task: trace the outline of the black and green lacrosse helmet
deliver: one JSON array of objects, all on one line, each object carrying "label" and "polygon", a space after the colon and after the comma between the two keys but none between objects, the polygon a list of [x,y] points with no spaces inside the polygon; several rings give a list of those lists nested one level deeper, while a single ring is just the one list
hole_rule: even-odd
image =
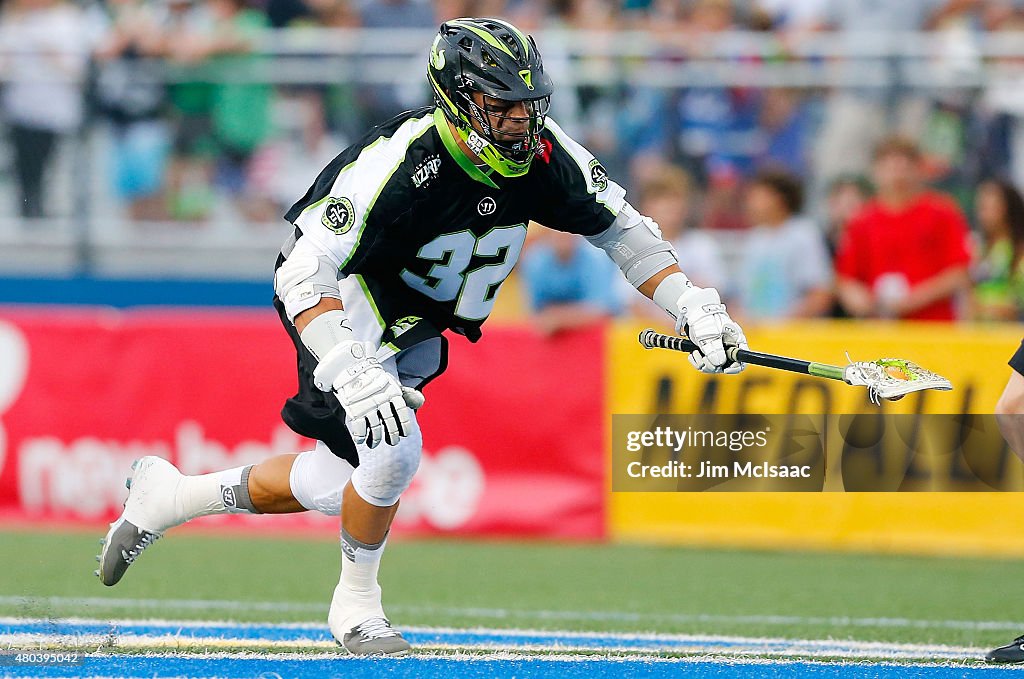
[{"label": "black and green lacrosse helmet", "polygon": [[[508,22],[491,18],[463,18],[445,21],[434,41],[429,58],[428,76],[437,105],[472,151],[492,169],[504,177],[515,177],[527,173],[534,155],[543,151],[539,133],[543,130],[553,88],[552,82],[546,73],[535,41]],[[514,118],[486,104],[488,100],[506,103],[524,102],[527,118]],[[503,128],[511,119],[521,131],[511,134]],[[473,93],[482,93],[485,105],[481,106],[473,98]]]}]

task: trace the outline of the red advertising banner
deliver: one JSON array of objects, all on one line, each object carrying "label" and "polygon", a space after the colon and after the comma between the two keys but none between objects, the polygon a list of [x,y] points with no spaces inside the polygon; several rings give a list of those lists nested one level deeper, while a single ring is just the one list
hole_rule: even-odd
[{"label": "red advertising banner", "polygon": [[[485,334],[476,345],[460,337],[452,337],[448,371],[425,389],[426,404],[420,414],[428,457],[399,513],[403,526],[413,512],[420,515],[418,526],[442,527],[449,522],[458,523],[462,530],[478,534],[594,538],[605,534],[606,464],[604,454],[604,332],[600,327],[544,339],[528,329],[499,328]],[[469,460],[479,461],[478,471]]]},{"label": "red advertising banner", "polygon": [[[279,408],[295,388],[294,351],[273,313],[222,311],[80,311],[56,310],[8,310],[0,315],[0,516],[7,519],[46,522],[97,522],[115,519],[125,496],[124,479],[133,459],[157,454],[172,461],[186,474],[197,474],[257,462],[273,455],[311,447],[280,421]],[[427,404],[420,413],[425,439],[423,463],[412,488],[405,494],[395,531],[401,533],[595,538],[604,535],[603,384],[603,333],[597,330],[546,341],[527,330],[498,328],[476,345],[454,337],[448,372],[426,388]],[[206,517],[196,524],[334,531],[338,519],[309,512],[285,517]]]}]

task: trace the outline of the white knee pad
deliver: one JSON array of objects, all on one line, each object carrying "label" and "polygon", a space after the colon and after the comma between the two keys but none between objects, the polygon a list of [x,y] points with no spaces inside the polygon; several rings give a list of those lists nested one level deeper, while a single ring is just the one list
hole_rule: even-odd
[{"label": "white knee pad", "polygon": [[289,481],[292,494],[304,508],[335,517],[340,513],[343,489],[353,474],[353,467],[346,461],[334,455],[324,443],[317,442],[315,449],[298,455],[291,468]]},{"label": "white knee pad", "polygon": [[385,508],[396,503],[403,492],[409,487],[420,463],[422,448],[422,435],[414,417],[412,423],[412,431],[409,436],[401,438],[396,445],[390,446],[385,442],[373,449],[362,445],[358,446],[360,464],[352,474],[352,486],[361,498],[373,505]]}]

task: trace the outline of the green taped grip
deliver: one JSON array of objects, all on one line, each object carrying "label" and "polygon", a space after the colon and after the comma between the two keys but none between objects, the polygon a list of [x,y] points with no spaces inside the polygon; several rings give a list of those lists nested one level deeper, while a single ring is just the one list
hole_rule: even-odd
[{"label": "green taped grip", "polygon": [[838,380],[843,380],[845,369],[840,367],[830,365],[811,362],[808,367],[808,374],[815,376]]}]

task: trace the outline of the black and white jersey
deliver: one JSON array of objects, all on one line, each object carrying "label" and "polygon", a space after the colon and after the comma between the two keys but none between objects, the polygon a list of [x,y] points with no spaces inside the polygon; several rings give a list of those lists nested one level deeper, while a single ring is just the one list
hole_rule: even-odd
[{"label": "black and white jersey", "polygon": [[589,236],[608,229],[625,202],[625,190],[609,179],[602,165],[585,149],[570,138],[550,118],[542,135],[545,152],[533,160],[528,174],[510,179],[479,169],[459,149],[441,112],[428,107],[403,114],[375,129],[339,155],[321,173],[312,187],[287,213],[286,218],[296,226],[295,238],[310,239],[340,268],[342,300],[349,312],[372,318],[380,325],[383,343],[401,333],[406,326],[424,319],[437,330],[451,329],[475,341],[493,305],[498,289],[516,264],[531,220],[558,230]]}]

